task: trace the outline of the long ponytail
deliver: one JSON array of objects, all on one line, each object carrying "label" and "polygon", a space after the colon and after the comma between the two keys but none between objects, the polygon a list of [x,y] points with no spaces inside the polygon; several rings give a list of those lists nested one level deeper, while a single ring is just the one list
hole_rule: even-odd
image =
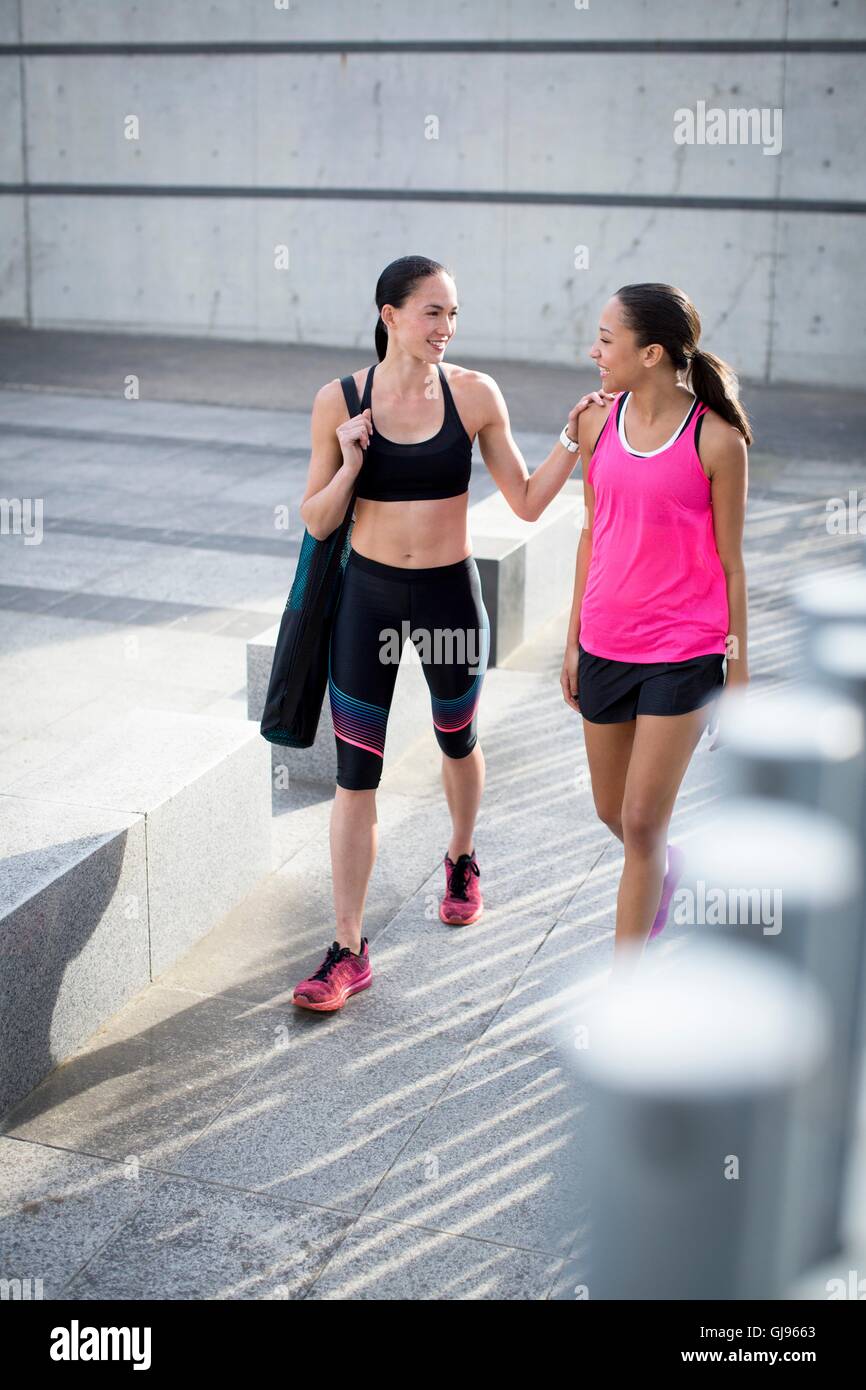
[{"label": "long ponytail", "polygon": [[712,409],[741,432],[747,445],[751,444],[753,438],[748,418],[739,401],[737,377],[729,364],[717,356],[698,348],[693,351],[689,365],[688,383],[698,399]]},{"label": "long ponytail", "polygon": [[386,354],[388,337],[387,330],[380,315],[377,320],[375,331],[375,346],[379,362],[383,360]]}]

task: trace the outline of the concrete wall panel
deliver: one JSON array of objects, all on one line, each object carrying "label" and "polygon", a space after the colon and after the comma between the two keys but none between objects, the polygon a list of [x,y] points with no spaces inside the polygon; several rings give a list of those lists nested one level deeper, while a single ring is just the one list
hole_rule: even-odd
[{"label": "concrete wall panel", "polygon": [[780,218],[775,278],[774,313],[770,380],[862,388],[866,372],[866,278],[864,274],[864,218],[802,215]]},{"label": "concrete wall panel", "polygon": [[[604,303],[623,284],[654,279],[675,284],[689,293],[702,317],[702,343],[730,362],[743,377],[761,377],[765,366],[772,266],[773,214],[735,213],[714,214],[711,223],[701,211],[610,209],[546,210],[509,208],[505,286],[509,287],[505,339],[509,356],[586,365]],[[576,270],[571,249],[579,242],[589,247],[590,269]]]},{"label": "concrete wall panel", "polygon": [[34,326],[110,327],[132,331],[189,331],[217,335],[229,332],[241,337],[259,337],[255,288],[255,202],[228,200],[77,198],[44,196],[31,202],[31,236],[37,251],[32,290]]},{"label": "concrete wall panel", "polygon": [[[862,199],[866,196],[866,148],[863,137],[864,122],[863,79],[866,74],[866,54],[839,55],[823,54],[817,62],[806,54],[787,56],[783,124],[784,138],[780,169],[779,197],[835,200]],[[765,158],[765,163],[776,163],[775,159]]]},{"label": "concrete wall panel", "polygon": [[3,137],[0,141],[0,182],[18,183],[22,181],[22,159],[23,153],[22,130],[22,106],[19,62],[12,58],[0,59],[0,110],[3,114]]},{"label": "concrete wall panel", "polygon": [[0,0],[0,43],[7,44],[13,44],[19,42],[20,38],[19,29],[19,9],[18,0]]},{"label": "concrete wall panel", "polygon": [[[709,107],[781,107],[784,63],[779,55],[739,57],[736,82],[720,83],[717,59],[711,56],[602,55],[593,57],[518,55],[359,55],[234,57],[228,83],[225,58],[177,56],[28,59],[30,178],[43,181],[384,188],[756,197],[774,197],[780,156],[765,156],[760,145],[680,145],[674,141],[674,113],[703,99]],[[810,149],[831,152],[839,125],[839,104],[813,110]],[[124,138],[124,119],[131,113],[140,119],[140,139]],[[438,138],[426,138],[429,117],[438,120]],[[839,89],[850,90],[851,74]]]},{"label": "concrete wall panel", "polygon": [[26,288],[24,197],[0,197],[0,319],[21,323],[27,318]]},{"label": "concrete wall panel", "polygon": [[[75,41],[85,36],[93,41],[152,41],[156,34],[163,41],[224,40],[335,40],[447,38],[480,39],[534,38],[589,39],[632,38],[777,38],[784,33],[786,0],[713,0],[709,3],[690,0],[620,0],[615,4],[591,0],[587,9],[577,10],[573,0],[437,0],[434,6],[410,0],[292,0],[284,10],[255,0],[160,0],[77,0],[73,6],[62,0],[25,0],[25,34],[32,42]],[[825,23],[842,23],[844,14],[856,10],[858,0],[842,0],[843,15],[837,15],[829,4],[811,6],[826,11]],[[808,6],[797,0],[803,11],[801,22],[809,34]],[[816,20],[812,28],[823,33]]]},{"label": "concrete wall panel", "polygon": [[789,0],[787,35],[790,39],[799,40],[815,38],[836,39],[866,39],[866,4],[861,0]]}]

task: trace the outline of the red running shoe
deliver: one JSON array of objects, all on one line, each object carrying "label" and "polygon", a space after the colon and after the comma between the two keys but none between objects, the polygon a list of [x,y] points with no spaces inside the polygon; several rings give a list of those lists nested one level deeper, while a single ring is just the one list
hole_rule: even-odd
[{"label": "red running shoe", "polygon": [[341,1009],[351,995],[369,987],[372,981],[372,974],[369,957],[368,940],[365,936],[361,943],[361,951],[356,955],[348,946],[342,946],[335,940],[327,952],[322,964],[316,972],[296,986],[293,992],[293,1003],[301,1007],[317,1011],[335,1011]]},{"label": "red running shoe", "polygon": [[471,854],[461,854],[455,864],[446,853],[444,860],[446,872],[446,893],[439,910],[440,919],[446,924],[461,926],[473,923],[479,919],[483,910],[483,900],[479,883],[480,872],[474,850]]}]

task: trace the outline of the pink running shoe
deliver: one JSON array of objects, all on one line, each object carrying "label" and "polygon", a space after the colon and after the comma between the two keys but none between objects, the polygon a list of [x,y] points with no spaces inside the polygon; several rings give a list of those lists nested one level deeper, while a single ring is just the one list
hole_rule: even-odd
[{"label": "pink running shoe", "polygon": [[442,922],[451,925],[463,926],[476,922],[483,913],[483,900],[479,883],[480,872],[473,849],[471,854],[461,854],[455,864],[446,853],[444,860],[446,872],[446,894],[440,905],[439,915]]},{"label": "pink running shoe", "polygon": [[666,869],[659,908],[650,931],[648,939],[652,939],[660,934],[666,924],[674,891],[682,875],[685,856],[683,851],[676,845],[668,843],[667,848]]},{"label": "pink running shoe", "polygon": [[293,993],[293,1002],[300,1007],[317,1011],[336,1011],[344,1006],[349,996],[369,987],[372,981],[372,974],[369,957],[368,939],[363,937],[359,954],[354,954],[348,946],[342,946],[335,940],[327,952],[322,964],[316,972],[296,986]]}]

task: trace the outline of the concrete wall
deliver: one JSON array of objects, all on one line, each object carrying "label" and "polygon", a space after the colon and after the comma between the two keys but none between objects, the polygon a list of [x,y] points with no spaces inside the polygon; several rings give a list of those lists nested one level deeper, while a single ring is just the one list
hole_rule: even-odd
[{"label": "concrete wall", "polygon": [[[0,149],[0,317],[41,327],[102,328],[371,347],[375,279],[388,260],[413,251],[447,262],[456,274],[463,314],[451,357],[494,355],[562,363],[585,362],[603,301],[623,282],[670,280],[688,290],[702,315],[705,346],[730,360],[744,379],[861,385],[866,367],[864,219],[864,0],[594,0],[582,11],[570,0],[451,0],[366,3],[262,0],[150,0],[145,6],[128,0],[0,0],[0,90],[5,138]],[[673,112],[701,100],[712,106],[783,109],[783,151],[768,157],[759,145],[677,145]],[[480,51],[432,52],[431,41],[480,41]],[[525,40],[554,41],[553,53],[514,49]],[[73,52],[21,52],[20,45],[73,45]],[[123,122],[132,114],[140,121],[139,139],[125,139]],[[626,51],[624,43],[658,41],[658,50]],[[683,53],[670,46],[691,38],[707,46]],[[574,267],[577,245],[588,247],[588,268]],[[600,43],[598,51],[564,49],[571,41]],[[401,39],[420,45],[406,52],[387,48]],[[373,51],[327,48],[366,41]],[[275,51],[274,44],[303,44],[312,50]],[[275,264],[280,246],[288,249],[288,268]]]}]

